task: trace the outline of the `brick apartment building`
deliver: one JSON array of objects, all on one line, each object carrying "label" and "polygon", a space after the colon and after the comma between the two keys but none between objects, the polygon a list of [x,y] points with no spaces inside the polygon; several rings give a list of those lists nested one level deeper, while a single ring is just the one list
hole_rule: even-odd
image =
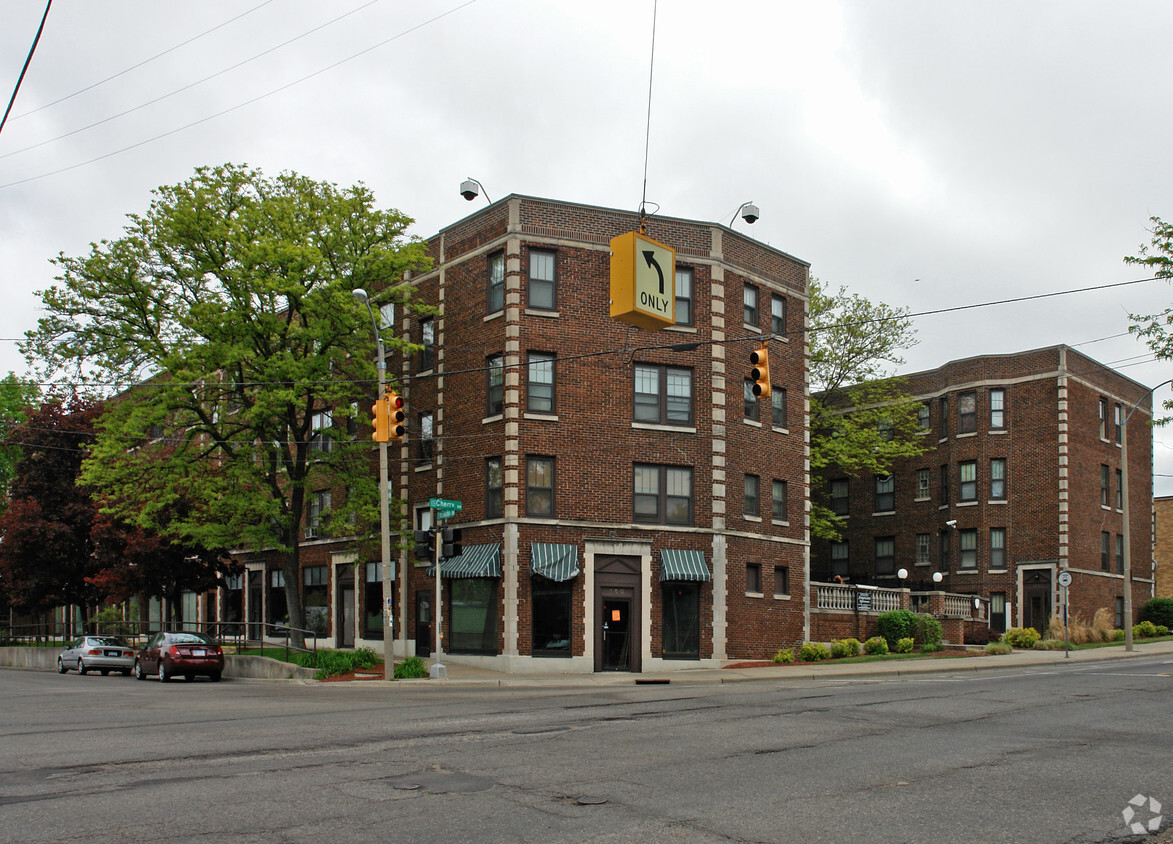
[{"label": "brick apartment building", "polygon": [[1155,536],[1153,553],[1155,568],[1155,597],[1173,598],[1173,496],[1155,497],[1153,503]]},{"label": "brick apartment building", "polygon": [[[463,553],[442,565],[443,657],[515,671],[647,670],[771,656],[779,646],[803,641],[808,625],[808,478],[805,326],[808,265],[717,223],[649,217],[645,235],[676,250],[676,325],[653,333],[609,317],[610,240],[639,227],[638,214],[511,194],[443,230],[426,242],[436,269],[410,280],[437,313],[422,319],[384,309],[396,332],[424,348],[408,358],[388,358],[388,372],[407,401],[408,435],[391,452],[391,494],[405,502],[402,516],[413,528],[431,528],[430,497],[461,501],[463,509],[444,524],[462,528]],[[311,535],[301,549],[306,603],[327,620],[327,644],[381,646],[381,573],[375,560],[359,559],[346,539]],[[396,651],[432,653],[435,581],[431,566],[396,548],[396,593],[409,570],[406,619],[395,602]],[[269,602],[281,602],[276,574],[262,558],[254,558],[234,600],[242,616],[274,618]],[[761,402],[748,390],[749,353],[768,340],[772,397]]]},{"label": "brick apartment building", "polygon": [[[905,376],[907,392],[921,403],[920,421],[927,448],[921,456],[900,461],[890,477],[846,478],[832,472],[821,480],[833,510],[845,519],[842,542],[817,541],[812,544],[812,579],[825,581],[840,576],[850,581],[976,595],[990,600],[991,627],[1032,626],[1044,631],[1051,616],[1062,612],[1058,573],[1069,570],[1073,579],[1069,590],[1070,612],[1090,621],[1100,607],[1113,611],[1117,628],[1124,625],[1124,564],[1121,424],[1127,419],[1130,543],[1134,616],[1153,593],[1153,557],[1151,397],[1148,388],[1064,345],[1012,354],[982,356],[950,362],[937,369]],[[897,574],[902,569],[909,573],[902,585]]]}]

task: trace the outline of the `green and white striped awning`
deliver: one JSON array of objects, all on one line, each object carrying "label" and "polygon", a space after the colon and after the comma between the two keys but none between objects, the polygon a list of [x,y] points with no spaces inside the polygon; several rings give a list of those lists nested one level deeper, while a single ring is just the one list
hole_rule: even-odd
[{"label": "green and white striped awning", "polygon": [[531,570],[534,575],[539,575],[556,582],[565,582],[580,575],[577,546],[569,544],[534,543],[531,546]]},{"label": "green and white striped awning", "polygon": [[711,574],[705,561],[703,553],[699,551],[664,549],[660,549],[661,563],[660,581],[696,581],[707,582],[711,580]]},{"label": "green and white striped awning", "polygon": [[[501,577],[500,550],[500,543],[489,544],[466,546],[460,556],[444,560],[441,567],[442,576],[448,578]],[[428,566],[427,575],[435,576],[435,565]]]}]

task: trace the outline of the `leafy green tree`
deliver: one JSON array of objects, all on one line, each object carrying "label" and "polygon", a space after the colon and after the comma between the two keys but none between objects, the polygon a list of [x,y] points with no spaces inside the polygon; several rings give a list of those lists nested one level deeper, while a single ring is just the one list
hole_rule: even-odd
[{"label": "leafy green tree", "polygon": [[[372,479],[370,439],[347,430],[374,393],[374,339],[368,313],[351,295],[357,287],[371,291],[377,306],[417,307],[404,275],[428,267],[424,243],[405,234],[412,220],[396,210],[379,210],[365,185],[342,188],[287,172],[272,179],[241,165],[199,168],[188,182],[158,189],[147,213],[129,216],[123,237],[93,245],[87,256],[55,258],[59,282],[41,293],[46,313],[21,350],[48,375],[87,381],[136,383],[109,403],[92,457],[86,462],[83,480],[101,491],[107,513],[177,541],[206,548],[270,549],[282,555],[290,626],[305,629],[298,550],[309,507],[319,492],[332,492],[321,526],[361,540],[377,533],[377,486]],[[403,350],[407,344],[390,333],[384,339],[388,351]]]},{"label": "leafy green tree", "polygon": [[[826,479],[829,472],[854,477],[890,474],[895,461],[923,453],[917,418],[919,403],[908,397],[901,379],[890,377],[891,370],[905,361],[900,353],[917,342],[907,309],[892,307],[840,289],[832,293],[815,277],[809,284],[811,416],[811,470],[814,477]],[[838,520],[830,510],[826,485],[812,485],[811,535],[827,539],[839,538]]]},{"label": "leafy green tree", "polygon": [[[1154,216],[1150,218],[1152,236],[1150,244],[1140,246],[1136,255],[1123,258],[1126,264],[1148,267],[1157,278],[1173,278],[1173,224],[1166,223],[1161,218]],[[1173,305],[1155,314],[1129,314],[1132,321],[1129,332],[1143,339],[1157,358],[1163,360],[1173,360]],[[1173,410],[1173,401],[1166,401],[1163,406],[1168,410]]]},{"label": "leafy green tree", "polygon": [[37,385],[26,382],[11,372],[0,381],[0,514],[7,507],[8,491],[15,474],[15,466],[22,453],[19,438],[15,436],[15,429],[27,418],[31,408],[36,406],[39,400],[39,389]]}]

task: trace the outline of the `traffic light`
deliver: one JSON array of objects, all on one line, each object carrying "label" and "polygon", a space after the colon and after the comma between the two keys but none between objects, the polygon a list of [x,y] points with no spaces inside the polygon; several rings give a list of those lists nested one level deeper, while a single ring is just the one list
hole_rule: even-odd
[{"label": "traffic light", "polygon": [[753,382],[752,390],[755,397],[764,398],[769,398],[771,394],[769,366],[767,349],[763,347],[751,352],[750,361],[753,367],[750,373],[750,378]]},{"label": "traffic light", "polygon": [[442,541],[441,554],[442,559],[450,559],[460,556],[462,552],[461,535],[461,529],[457,528],[443,528],[441,538]]},{"label": "traffic light", "polygon": [[383,396],[376,400],[375,404],[371,406],[373,428],[372,439],[377,442],[389,442],[389,433],[391,414],[389,396]]},{"label": "traffic light", "polygon": [[428,530],[414,530],[414,545],[413,554],[416,559],[429,562],[434,562],[434,548],[435,532],[433,528]]},{"label": "traffic light", "polygon": [[405,404],[403,398],[393,391],[389,391],[385,397],[387,403],[388,423],[388,441],[399,441],[406,435],[406,415],[403,409]]}]

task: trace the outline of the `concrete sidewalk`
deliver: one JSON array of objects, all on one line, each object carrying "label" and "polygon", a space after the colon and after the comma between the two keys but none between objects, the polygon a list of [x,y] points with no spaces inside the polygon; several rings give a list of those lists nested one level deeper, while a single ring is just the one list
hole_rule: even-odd
[{"label": "concrete sidewalk", "polygon": [[1015,650],[1012,654],[996,656],[984,655],[893,660],[846,664],[832,660],[813,664],[779,665],[745,668],[702,668],[640,673],[616,672],[585,674],[511,674],[445,660],[447,680],[424,679],[406,682],[448,687],[466,686],[537,687],[558,688],[624,686],[647,684],[693,685],[795,680],[848,680],[893,678],[940,674],[952,674],[1003,669],[1034,669],[1166,655],[1173,661],[1173,640],[1158,642],[1136,643],[1132,652],[1125,651],[1123,645],[1071,651],[1069,657],[1062,651]]}]

